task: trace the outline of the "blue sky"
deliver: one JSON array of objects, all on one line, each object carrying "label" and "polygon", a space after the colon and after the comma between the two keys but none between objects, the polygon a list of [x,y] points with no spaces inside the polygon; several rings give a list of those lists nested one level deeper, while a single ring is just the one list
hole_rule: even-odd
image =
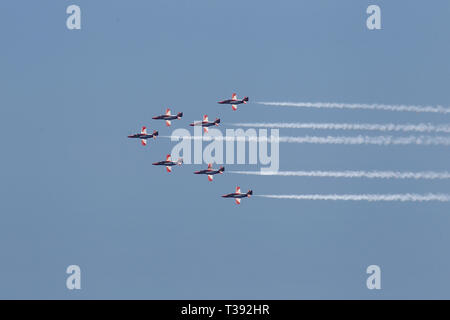
[{"label": "blue sky", "polygon": [[[218,196],[240,187],[253,189],[255,194],[448,192],[450,181],[422,181],[240,176],[225,173],[212,183],[191,173],[200,167],[193,165],[176,168],[171,175],[150,164],[163,159],[174,144],[162,138],[143,147],[125,137],[144,125],[169,135],[163,123],[150,119],[168,108],[184,112],[183,120],[174,122],[173,128],[185,127],[205,113],[226,122],[298,122],[449,123],[448,115],[358,110],[277,109],[250,103],[236,112],[215,102],[234,93],[250,96],[250,101],[322,101],[450,106],[448,21],[450,3],[415,1],[98,1],[7,1],[0,2],[0,32],[2,40],[0,66],[1,103],[0,230],[0,298],[86,299],[249,298],[286,299],[317,298],[450,298],[450,259],[448,255],[450,216],[448,203],[385,203],[278,200],[258,198],[244,199],[240,207]],[[450,151],[443,146],[361,146],[284,144],[280,146],[280,170],[398,170],[403,171],[448,170]],[[82,290],[68,291],[65,286],[67,265],[78,264],[82,271]],[[366,9],[369,4],[379,4],[382,15],[382,30],[370,31],[366,28]],[[365,269],[373,263],[382,268],[382,290],[367,290]],[[65,8],[72,3],[81,6],[82,30],[67,30]],[[280,135],[332,135],[338,133],[283,128]],[[226,170],[258,170],[258,166],[233,165]]]}]

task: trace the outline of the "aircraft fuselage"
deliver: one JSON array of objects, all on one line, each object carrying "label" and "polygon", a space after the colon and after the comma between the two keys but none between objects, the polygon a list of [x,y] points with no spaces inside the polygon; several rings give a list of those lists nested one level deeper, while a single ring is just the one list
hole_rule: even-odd
[{"label": "aircraft fuselage", "polygon": [[220,122],[220,119],[218,119],[219,121],[210,122],[208,121],[195,122],[190,124],[190,126],[196,126],[209,127],[213,126],[218,125],[219,122]]},{"label": "aircraft fuselage", "polygon": [[158,165],[169,166],[173,166],[177,165],[177,162],[171,161],[162,161],[158,162],[152,163],[152,165]]},{"label": "aircraft fuselage", "polygon": [[235,100],[229,99],[227,100],[220,101],[217,103],[222,104],[231,104],[236,105],[245,103],[244,100]]},{"label": "aircraft fuselage", "polygon": [[224,195],[221,197],[228,198],[243,198],[248,197],[248,194],[246,193],[232,193]]},{"label": "aircraft fuselage", "polygon": [[219,174],[223,171],[219,169],[215,170],[216,169],[203,169],[205,170],[200,170],[193,173],[196,174],[205,174],[210,175]]},{"label": "aircraft fuselage", "polygon": [[153,138],[154,136],[154,134],[143,134],[137,133],[139,134],[136,134],[128,136],[128,138],[133,138],[146,139]]},{"label": "aircraft fuselage", "polygon": [[178,116],[176,115],[159,115],[161,116],[156,116],[151,119],[154,119],[159,120],[157,119],[166,120],[173,120],[178,119]]}]

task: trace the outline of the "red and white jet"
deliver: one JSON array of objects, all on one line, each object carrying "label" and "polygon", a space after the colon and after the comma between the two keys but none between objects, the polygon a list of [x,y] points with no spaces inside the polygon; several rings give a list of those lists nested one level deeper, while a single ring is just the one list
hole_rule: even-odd
[{"label": "red and white jet", "polygon": [[161,161],[153,163],[151,164],[156,165],[162,165],[166,166],[167,173],[168,172],[172,172],[172,166],[179,165],[179,166],[183,163],[183,159],[181,158],[176,161],[176,162],[171,160],[171,156],[172,155],[168,154],[165,161]]},{"label": "red and white jet", "polygon": [[141,139],[141,143],[144,147],[147,143],[147,139],[152,138],[156,139],[156,136],[158,136],[158,131],[154,130],[152,134],[148,134],[145,126],[143,126],[141,130],[141,133],[133,134],[134,135],[129,135],[128,138],[137,138]]},{"label": "red and white jet", "polygon": [[236,203],[236,204],[240,204],[241,200],[241,198],[250,197],[253,193],[253,191],[249,189],[247,193],[241,193],[239,185],[236,189],[235,193],[230,193],[222,196],[222,197],[227,198],[234,198]]},{"label": "red and white jet", "polygon": [[194,174],[207,174],[208,178],[209,181],[213,181],[213,175],[218,174],[223,174],[224,170],[225,170],[223,166],[222,166],[218,169],[216,169],[216,170],[212,168],[212,163],[208,164],[208,168],[203,170],[195,171]]},{"label": "red and white jet", "polygon": [[208,131],[208,127],[213,126],[218,126],[220,122],[220,118],[216,118],[216,120],[212,122],[209,121],[207,115],[204,115],[203,120],[201,121],[191,123],[190,126],[202,126],[205,133],[209,132]]},{"label": "red and white jet", "polygon": [[239,100],[237,97],[236,93],[233,93],[231,99],[220,101],[217,103],[222,104],[231,104],[232,106],[232,110],[236,111],[237,109],[237,105],[240,104],[246,104],[249,100],[249,98],[247,97],[242,98],[244,99]]},{"label": "red and white jet", "polygon": [[177,115],[171,115],[171,111],[169,108],[165,111],[167,112],[163,115],[153,117],[152,119],[161,120],[166,120],[166,125],[169,126],[171,125],[171,121],[169,120],[182,119],[180,118],[184,115],[183,114],[182,112],[177,113]]}]

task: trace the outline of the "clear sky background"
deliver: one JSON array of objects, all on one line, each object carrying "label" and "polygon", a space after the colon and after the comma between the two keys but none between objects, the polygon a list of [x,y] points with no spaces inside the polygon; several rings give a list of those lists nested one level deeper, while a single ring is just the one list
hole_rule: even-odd
[{"label": "clear sky background", "polygon": [[[280,200],[252,197],[238,206],[231,200],[218,197],[239,185],[245,190],[252,188],[255,194],[449,192],[450,181],[421,181],[243,176],[224,173],[210,184],[205,177],[191,174],[202,166],[193,165],[178,167],[170,174],[150,163],[162,160],[174,144],[162,138],[143,146],[125,137],[144,125],[170,135],[163,122],[150,119],[170,106],[175,111],[184,111],[183,120],[173,122],[173,128],[185,127],[206,113],[212,118],[221,117],[223,130],[231,122],[341,122],[450,123],[449,115],[359,110],[321,110],[268,107],[250,103],[234,111],[215,102],[230,97],[232,92],[249,96],[251,101],[317,101],[433,105],[450,106],[449,21],[450,5],[449,1],[386,1],[380,0],[316,1],[13,1],[0,1],[0,135],[2,150],[0,159],[0,298],[130,298],[145,299],[192,298],[212,299],[221,298],[301,299],[306,298],[450,298],[450,205],[446,203],[377,203]],[[280,170],[449,170],[450,150],[442,146],[361,146],[281,144],[280,149]],[[374,263],[382,268],[382,290],[367,290],[365,268]],[[80,265],[82,273],[82,289],[70,291],[65,287],[67,265]],[[382,30],[370,31],[366,28],[367,5],[379,4],[382,16]],[[82,30],[66,29],[67,5],[78,4],[82,12]],[[354,133],[284,129],[280,135],[358,135]],[[233,165],[225,170],[258,170],[258,166]]]}]

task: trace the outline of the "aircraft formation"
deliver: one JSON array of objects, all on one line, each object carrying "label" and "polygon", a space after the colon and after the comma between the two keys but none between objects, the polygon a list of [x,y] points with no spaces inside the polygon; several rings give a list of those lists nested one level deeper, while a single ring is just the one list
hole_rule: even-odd
[{"label": "aircraft formation", "polygon": [[[158,131],[154,130],[151,134],[147,133],[147,129],[144,125],[139,133],[128,135],[128,138],[140,139],[142,145],[147,146],[147,140],[152,138],[155,139],[158,135]],[[165,166],[167,172],[171,173],[174,166],[181,166],[183,162],[182,158],[173,161],[170,154],[167,154],[165,160],[152,163],[152,165],[159,166]],[[194,172],[194,174],[207,175],[208,181],[213,181],[213,176],[217,174],[223,174],[226,169],[222,166],[215,170],[210,162],[207,168]],[[167,108],[165,114],[152,117],[155,120],[164,120],[167,127],[171,126],[171,120],[180,120],[183,116],[183,112],[179,112],[175,115],[171,115],[171,110]],[[208,133],[208,127],[215,126],[219,126],[220,122],[220,118],[217,118],[213,121],[209,121],[208,116],[204,115],[202,121],[193,122],[188,125],[193,126],[201,126],[204,132]],[[254,193],[251,189],[246,193],[242,193],[239,186],[236,188],[234,193],[229,193],[222,196],[224,198],[234,198],[236,204],[240,204],[242,198],[248,198]],[[233,93],[231,99],[218,101],[219,104],[227,104],[231,105],[233,111],[236,111],[239,104],[246,104],[249,100],[248,96],[238,100],[236,93]]]}]

